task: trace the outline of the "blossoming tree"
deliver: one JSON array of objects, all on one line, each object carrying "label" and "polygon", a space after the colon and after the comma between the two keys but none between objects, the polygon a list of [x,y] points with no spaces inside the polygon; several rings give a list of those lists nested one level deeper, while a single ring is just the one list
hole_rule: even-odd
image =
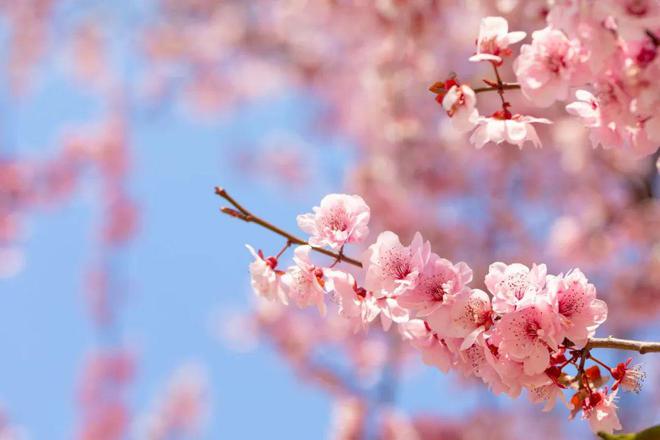
[{"label": "blossoming tree", "polygon": [[[99,334],[110,333],[122,305],[110,263],[135,232],[137,204],[125,188],[131,145],[127,134],[133,108],[181,102],[198,115],[233,109],[240,103],[294,87],[324,104],[321,125],[329,135],[349,138],[356,151],[346,169],[346,194],[328,194],[312,212],[297,217],[304,239],[249,211],[221,187],[216,192],[230,204],[222,211],[236,219],[261,225],[282,237],[282,248],[266,252],[251,247],[250,282],[262,301],[242,320],[241,335],[249,328],[264,335],[300,375],[320,385],[335,400],[333,438],[430,438],[460,436],[470,427],[471,438],[508,438],[529,430],[529,414],[481,411],[461,421],[419,417],[411,419],[394,410],[395,387],[412,353],[431,367],[482,381],[494,394],[523,395],[549,409],[561,400],[570,416],[585,418],[593,430],[606,433],[621,429],[615,399],[642,386],[643,368],[627,358],[625,350],[644,355],[644,366],[653,372],[658,343],[635,341],[636,331],[656,321],[660,307],[660,205],[658,201],[659,65],[660,6],[653,0],[565,0],[501,1],[425,0],[331,1],[155,0],[149,20],[134,20],[125,43],[140,62],[138,79],[114,71],[107,55],[115,36],[94,13],[67,35],[66,48],[77,83],[98,92],[110,113],[101,123],[67,133],[53,159],[37,161],[14,153],[0,156],[0,276],[12,276],[22,265],[21,229],[34,210],[66,200],[86,169],[101,175],[101,249],[90,276],[88,301],[91,318]],[[94,351],[87,359],[81,379],[79,438],[123,438],[132,418],[124,401],[136,362],[120,343]],[[63,0],[0,1],[10,34],[7,84],[24,94],[41,59],[63,40],[48,37]],[[203,383],[181,373],[139,428],[146,438],[162,438],[184,431],[192,431],[201,409]],[[315,173],[307,162],[280,146],[240,160],[254,178],[269,173],[297,183]],[[316,347],[338,346],[351,361],[348,373],[313,356]],[[373,397],[363,390],[376,371],[380,374]],[[658,408],[658,401],[644,403],[651,418]],[[596,333],[601,324],[620,339]],[[616,354],[614,363],[600,354],[608,350]],[[558,437],[550,424],[543,431]],[[3,433],[17,431],[3,423]]]},{"label": "blossoming tree", "polygon": [[[532,402],[543,402],[545,411],[552,408],[557,400],[564,400],[572,418],[580,413],[592,430],[605,436],[622,427],[617,416],[615,400],[621,391],[639,391],[645,374],[625,356],[612,366],[597,357],[599,349],[631,350],[640,353],[660,352],[660,343],[596,337],[597,328],[608,318],[608,304],[598,297],[596,288],[578,267],[562,273],[548,273],[547,265],[493,262],[479,283],[485,290],[473,286],[473,269],[464,262],[455,263],[432,251],[431,244],[416,233],[409,245],[402,244],[396,232],[381,231],[358,258],[346,255],[345,246],[366,241],[369,217],[377,217],[359,195],[328,194],[311,213],[298,216],[298,227],[310,236],[304,240],[271,224],[246,209],[220,187],[215,192],[231,204],[221,211],[238,219],[265,227],[284,238],[284,247],[273,257],[248,247],[255,260],[249,266],[254,293],[269,300],[304,307],[315,306],[323,317],[329,306],[357,332],[366,331],[378,320],[384,330],[397,333],[399,338],[419,350],[423,362],[444,372],[455,370],[482,380],[495,393],[518,397],[524,389]],[[469,86],[457,72],[430,87],[457,132],[471,131],[470,141],[478,150],[490,143],[522,147],[527,142],[541,148],[541,139],[533,124],[551,124],[554,113],[544,110],[559,100],[565,102],[565,111],[588,130],[592,146],[621,150],[637,161],[655,160],[660,142],[658,104],[660,94],[653,77],[658,68],[658,5],[626,5],[622,2],[578,2],[559,3],[546,12],[546,26],[532,33],[530,42],[515,50],[515,45],[526,40],[525,31],[509,32],[509,24],[503,16],[482,18],[474,54],[468,60],[490,66],[493,75],[482,79],[484,86]],[[499,108],[488,116],[480,116],[478,95],[491,92],[499,96]],[[280,268],[280,258],[291,247],[296,245],[292,267]],[[323,262],[311,261],[312,250],[331,258]],[[524,100],[517,106],[511,103],[513,93],[521,93]],[[513,59],[509,70],[515,80],[507,81],[502,72]],[[651,195],[656,172],[650,171]],[[525,114],[531,109],[545,118]]]}]

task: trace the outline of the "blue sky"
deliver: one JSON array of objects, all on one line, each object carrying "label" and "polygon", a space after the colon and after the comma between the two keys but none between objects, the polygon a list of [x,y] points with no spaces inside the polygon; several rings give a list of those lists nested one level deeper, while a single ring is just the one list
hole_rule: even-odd
[{"label": "blue sky", "polygon": [[[246,354],[226,347],[212,332],[212,316],[232,311],[249,310],[252,296],[248,286],[246,241],[270,250],[280,246],[279,240],[264,231],[220,215],[217,210],[221,203],[213,193],[213,186],[222,184],[246,204],[284,227],[295,230],[295,215],[308,210],[327,192],[341,190],[343,169],[349,154],[337,140],[326,140],[308,127],[316,106],[291,92],[279,98],[270,98],[242,108],[236,115],[217,118],[213,123],[199,123],[176,108],[160,110],[156,115],[138,111],[132,116],[130,132],[134,158],[129,187],[140,207],[140,232],[129,246],[115,258],[116,275],[128,285],[128,297],[121,310],[119,337],[137,352],[138,375],[131,388],[130,403],[137,415],[145,410],[171,373],[181,364],[192,360],[205,366],[208,372],[213,413],[204,438],[255,438],[272,433],[291,438],[319,438],[327,431],[331,404],[322,392],[301,382],[267,345]],[[23,426],[37,439],[70,439],[78,417],[74,392],[84,354],[94,347],[96,337],[82,298],[84,273],[96,248],[94,227],[100,222],[93,175],[87,177],[72,198],[54,208],[32,213],[27,224],[29,233],[23,240],[27,256],[27,267],[15,277],[0,281],[0,344],[4,357],[0,382],[0,398],[15,422]],[[13,111],[3,114],[7,150],[37,158],[53,154],[63,126],[94,119],[102,113],[95,101],[56,73],[42,78],[34,92],[19,102],[6,97]],[[324,167],[304,191],[295,192],[243,175],[229,159],[237,148],[249,149],[262,137],[275,132],[294,132],[314,146],[310,155],[323,154]],[[409,409],[434,408],[455,414],[475,403],[477,395],[470,392],[446,406],[438,374],[424,369],[399,391]]]}]

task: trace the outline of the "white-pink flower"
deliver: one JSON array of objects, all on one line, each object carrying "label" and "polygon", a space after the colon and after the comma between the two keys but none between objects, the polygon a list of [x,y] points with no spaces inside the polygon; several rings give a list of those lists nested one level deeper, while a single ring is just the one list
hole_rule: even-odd
[{"label": "white-pink flower", "polygon": [[487,359],[487,350],[481,340],[466,348],[461,350],[456,357],[457,370],[462,372],[464,376],[468,376],[473,375],[482,379],[483,382],[487,384],[493,393],[498,394],[504,392],[508,392],[508,386],[504,384],[500,375],[497,371]]},{"label": "white-pink flower", "polygon": [[491,339],[498,348],[499,352],[507,356],[511,359],[523,363],[523,370],[526,375],[533,375],[541,373],[550,366],[550,357],[549,350],[556,350],[557,344],[555,338],[557,326],[556,315],[547,302],[539,299],[532,304],[512,312],[504,314],[496,324]]},{"label": "white-pink flower", "polygon": [[485,284],[488,289],[493,295],[493,310],[497,313],[501,314],[514,311],[521,301],[526,300],[533,300],[535,296],[544,289],[547,272],[546,264],[532,265],[531,269],[522,264],[516,263],[508,265],[501,262],[495,262],[489,266],[489,271],[485,278]]},{"label": "white-pink flower", "polygon": [[322,199],[319,207],[314,207],[313,212],[297,216],[298,226],[310,235],[309,243],[314,246],[329,246],[333,248],[338,248],[348,243],[356,243],[362,241],[368,233],[368,224],[370,217],[370,208],[359,195],[335,194],[329,194]]},{"label": "white-pink flower", "polygon": [[334,301],[338,304],[339,310],[339,315],[353,322],[353,328],[357,330],[364,327],[375,319],[380,312],[380,308],[376,305],[376,301],[372,293],[363,288],[358,287],[357,283],[354,277],[349,273],[333,269],[327,269],[323,271],[326,278],[326,288],[333,296]]},{"label": "white-pink flower", "polygon": [[548,276],[547,283],[547,291],[551,301],[560,317],[560,322],[563,336],[569,339],[579,348],[583,347],[589,338],[593,336],[598,326],[606,320],[608,311],[607,304],[603,301],[596,298],[596,287],[590,283],[579,269],[575,269],[563,276]]},{"label": "white-pink flower", "polygon": [[416,233],[410,245],[404,247],[400,242],[399,237],[391,231],[385,231],[378,236],[377,241],[368,248],[363,259],[366,271],[365,288],[373,292],[378,298],[386,296],[395,297],[406,291],[415,287],[420,273],[422,272],[430,256],[430,243],[423,241],[421,234]]},{"label": "white-pink flower", "polygon": [[614,402],[616,397],[617,391],[613,391],[608,395],[599,391],[593,393],[588,397],[583,410],[583,419],[587,419],[591,430],[595,433],[600,432],[613,433],[613,431],[622,429],[618,416],[616,412],[617,407]]},{"label": "white-pink flower", "polygon": [[477,42],[477,53],[470,58],[470,61],[476,62],[483,61],[491,61],[500,64],[503,56],[507,56],[511,54],[511,50],[508,46],[518,42],[525,38],[526,33],[521,31],[511,32],[508,31],[508,23],[506,19],[502,17],[486,17],[481,20],[479,34]]},{"label": "white-pink flower", "polygon": [[477,148],[481,148],[490,141],[499,144],[503,142],[507,142],[522,148],[523,144],[529,141],[537,148],[541,146],[541,143],[537,133],[532,123],[552,124],[550,120],[543,118],[538,118],[516,114],[507,119],[492,117],[479,117],[477,120],[477,126],[470,138],[470,142]]},{"label": "white-pink flower", "polygon": [[386,331],[391,327],[392,322],[399,324],[406,323],[409,319],[409,311],[398,303],[397,299],[386,296],[379,297],[375,297],[375,305],[378,309],[380,315],[382,328]]},{"label": "white-pink flower", "polygon": [[532,34],[532,44],[524,44],[521,48],[519,57],[514,61],[513,67],[523,94],[536,105],[546,108],[556,100],[565,100],[568,96],[570,86],[585,83],[589,73],[586,63],[588,56],[581,48],[579,40],[569,40],[562,31],[551,27],[547,27]]},{"label": "white-pink flower", "polygon": [[476,105],[476,94],[468,85],[454,85],[446,93],[442,101],[442,105],[447,114],[450,118],[455,129],[462,132],[470,131],[476,125],[479,115]]},{"label": "white-pink flower", "polygon": [[421,352],[422,361],[427,365],[436,367],[446,373],[451,368],[455,361],[455,354],[444,339],[440,339],[422,319],[412,319],[400,325],[399,329],[404,340],[408,341]]},{"label": "white-pink flower", "polygon": [[463,338],[460,346],[460,350],[464,350],[474,344],[478,337],[492,325],[492,312],[490,298],[486,293],[478,289],[466,289],[456,296],[453,302],[450,306],[437,311],[426,318],[432,329],[436,331],[439,335],[456,338]]},{"label": "white-pink flower", "polygon": [[597,98],[592,94],[583,90],[576,91],[577,101],[567,105],[566,109],[569,113],[580,117],[585,126],[590,128],[590,140],[594,148],[600,144],[603,148],[615,148],[629,150],[635,157],[644,157],[654,152],[657,148],[657,144],[654,140],[657,121],[652,117],[642,117],[631,112],[637,101],[631,100],[627,93],[616,85],[607,84]]},{"label": "white-pink flower", "polygon": [[585,90],[576,90],[575,95],[578,101],[571,103],[566,106],[566,110],[571,114],[578,116],[582,119],[583,124],[587,127],[591,128],[600,126],[601,116],[598,101],[593,94]]},{"label": "white-pink flower", "polygon": [[313,265],[309,257],[311,247],[307,245],[297,247],[295,251],[294,261],[296,265],[289,267],[286,272],[282,275],[281,280],[283,288],[289,299],[293,301],[298,307],[302,308],[315,305],[323,317],[326,313],[326,306],[324,301],[323,274],[323,270]]},{"label": "white-pink flower", "polygon": [[259,250],[258,254],[251,245],[245,245],[255,259],[249,266],[251,281],[251,286],[254,292],[259,296],[272,301],[278,298],[284,305],[288,304],[286,295],[280,283],[280,275],[282,274],[275,270],[277,264],[277,260],[274,256],[264,259],[263,253]]},{"label": "white-pink flower", "polygon": [[552,382],[547,384],[535,387],[531,387],[528,391],[528,398],[533,403],[545,403],[542,411],[546,412],[552,410],[556,403],[557,399],[561,400],[565,405],[566,403],[562,388],[561,388],[556,384]]},{"label": "white-pink flower", "polygon": [[406,291],[399,298],[399,303],[403,306],[417,312],[417,316],[425,316],[430,314],[443,304],[449,302],[449,298],[459,294],[472,279],[472,271],[466,263],[462,262],[455,264],[432,253],[426,265],[420,274],[414,288]]}]

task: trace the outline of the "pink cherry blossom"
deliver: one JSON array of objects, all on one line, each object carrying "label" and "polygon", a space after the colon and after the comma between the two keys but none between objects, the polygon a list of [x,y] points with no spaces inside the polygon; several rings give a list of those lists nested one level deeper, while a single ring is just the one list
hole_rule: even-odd
[{"label": "pink cherry blossom", "polygon": [[454,350],[450,349],[445,339],[440,339],[422,319],[412,319],[398,326],[404,340],[409,341],[414,347],[420,351],[423,362],[427,365],[434,366],[446,373],[450,370],[455,361]]},{"label": "pink cherry blossom", "polygon": [[568,112],[581,118],[585,126],[590,127],[598,127],[600,124],[600,111],[598,101],[593,94],[585,90],[576,90],[575,97],[579,100],[565,106]]},{"label": "pink cherry blossom", "polygon": [[449,298],[459,294],[472,279],[472,270],[463,261],[455,264],[432,253],[426,265],[420,274],[414,288],[406,291],[399,298],[399,303],[405,307],[417,312],[417,316],[427,316],[443,304],[449,302]]},{"label": "pink cherry blossom", "polygon": [[454,85],[446,93],[442,101],[442,105],[447,114],[451,119],[454,128],[461,132],[467,132],[474,128],[479,116],[478,110],[476,108],[476,94],[468,85]]},{"label": "pink cherry blossom", "polygon": [[388,331],[392,323],[401,324],[407,322],[409,319],[409,314],[408,310],[400,306],[396,298],[385,296],[375,297],[375,305],[380,313],[381,323],[383,330]]},{"label": "pink cherry blossom", "polygon": [[457,364],[456,369],[462,372],[464,376],[468,376],[472,375],[477,377],[487,384],[493,393],[498,394],[508,391],[508,386],[504,384],[500,376],[497,371],[488,360],[486,354],[487,350],[479,340],[479,343],[475,343],[461,350],[457,356]]},{"label": "pink cherry blossom", "polygon": [[644,113],[636,114],[630,111],[637,108],[644,100],[631,99],[629,91],[623,89],[620,82],[600,84],[601,89],[596,97],[589,92],[582,90],[576,92],[577,101],[567,105],[566,109],[569,113],[580,117],[585,126],[590,128],[590,139],[593,147],[600,145],[605,148],[625,149],[637,157],[642,157],[650,154],[657,150],[658,119]]},{"label": "pink cherry blossom", "polygon": [[323,317],[326,313],[325,296],[325,291],[322,284],[323,270],[315,266],[311,261],[309,255],[311,247],[307,245],[296,247],[294,259],[295,265],[288,268],[285,273],[281,276],[281,282],[284,290],[289,299],[293,301],[298,307],[302,308],[315,305]]},{"label": "pink cherry blossom", "polygon": [[367,324],[373,321],[380,312],[380,308],[377,306],[375,298],[372,293],[363,288],[358,287],[356,280],[351,274],[343,271],[331,269],[325,269],[324,274],[326,278],[326,288],[333,296],[334,301],[337,302],[339,309],[339,315],[353,322],[356,330],[362,328]]},{"label": "pink cherry blossom", "polygon": [[566,405],[565,398],[561,388],[557,385],[553,383],[552,383],[530,388],[528,392],[528,397],[531,402],[536,403],[544,403],[543,411],[546,412],[552,410],[555,406],[558,399]]},{"label": "pink cherry blossom", "polygon": [[537,118],[529,116],[516,114],[507,119],[503,119],[498,117],[479,117],[477,120],[477,126],[470,138],[470,142],[477,148],[481,148],[489,142],[493,142],[497,144],[504,142],[521,147],[528,141],[538,148],[542,145],[535,129],[532,123],[552,124],[550,120],[543,118]]},{"label": "pink cherry blossom", "polygon": [[256,252],[252,246],[246,244],[246,246],[255,259],[249,266],[251,281],[251,285],[254,292],[259,296],[272,301],[277,299],[284,304],[288,304],[287,297],[282,289],[280,281],[281,275],[275,269],[277,262],[277,258],[271,257],[264,259],[262,251]]},{"label": "pink cherry blossom", "polygon": [[387,231],[380,234],[374,244],[370,246],[365,254],[364,261],[366,273],[365,288],[373,292],[378,297],[388,296],[395,297],[406,291],[415,287],[420,273],[422,272],[430,256],[430,243],[423,241],[421,234],[416,233],[410,245],[404,247],[400,242],[399,237],[392,232]]},{"label": "pink cherry blossom", "polygon": [[616,398],[617,391],[613,391],[609,395],[599,391],[591,394],[586,400],[583,410],[583,419],[587,419],[590,427],[593,432],[598,432],[613,433],[614,430],[618,430],[622,428],[616,411],[617,407],[614,402]]},{"label": "pink cherry blossom", "polygon": [[488,289],[493,295],[493,310],[498,313],[505,313],[514,311],[520,302],[526,299],[532,299],[544,288],[547,271],[546,265],[533,265],[531,269],[524,265],[518,263],[514,263],[509,265],[501,262],[497,262],[490,265],[488,273],[485,278],[485,283]]},{"label": "pink cherry blossom", "polygon": [[481,61],[491,61],[499,64],[503,62],[502,57],[507,56],[511,54],[510,44],[514,44],[525,38],[526,33],[521,31],[511,32],[508,31],[508,23],[506,19],[502,17],[484,17],[481,21],[477,45],[477,52],[475,56],[470,57],[470,61],[476,62]]},{"label": "pink cherry blossom", "polygon": [[501,320],[497,322],[494,328],[493,341],[497,346],[500,352],[515,360],[522,362],[525,374],[530,375],[541,373],[550,365],[549,350],[554,350],[558,346],[555,338],[557,325],[554,314],[551,309],[550,305],[546,302],[539,300],[523,308],[503,315]]},{"label": "pink cherry blossom", "polygon": [[596,287],[590,283],[579,269],[575,269],[563,276],[548,276],[547,285],[547,290],[552,302],[556,305],[560,319],[563,335],[570,340],[579,348],[583,347],[589,338],[595,335],[596,328],[606,320],[608,311],[606,303],[596,298]]},{"label": "pink cherry blossom", "polygon": [[322,199],[319,207],[313,207],[313,213],[304,214],[297,217],[297,221],[300,228],[311,235],[309,243],[314,246],[329,246],[333,248],[339,248],[348,243],[357,243],[363,240],[368,233],[368,224],[370,216],[369,208],[360,196],[343,194],[329,194]]},{"label": "pink cherry blossom", "polygon": [[612,376],[615,380],[612,391],[618,390],[619,386],[624,390],[636,393],[640,392],[644,381],[646,378],[646,373],[639,364],[631,367],[632,358],[629,358],[625,363],[621,362],[615,367],[611,369]]},{"label": "pink cherry blossom", "polygon": [[478,337],[492,325],[492,314],[490,297],[484,292],[478,289],[466,289],[456,296],[452,304],[447,307],[448,312],[442,310],[432,314],[427,317],[430,326],[441,335],[456,338],[464,338],[459,349],[463,350],[474,344]]},{"label": "pink cherry blossom", "polygon": [[569,40],[562,31],[551,27],[547,27],[541,30],[533,32],[531,45],[527,44],[521,46],[520,55],[514,62],[514,70],[524,95],[535,104],[542,107],[547,107],[556,100],[565,100],[568,96],[569,86],[584,83],[589,73],[585,63],[588,56],[582,49],[578,40]]}]

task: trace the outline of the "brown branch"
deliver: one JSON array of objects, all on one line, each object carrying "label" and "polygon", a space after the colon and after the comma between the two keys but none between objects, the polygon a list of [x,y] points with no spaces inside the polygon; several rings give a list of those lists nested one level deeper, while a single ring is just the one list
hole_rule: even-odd
[{"label": "brown branch", "polygon": [[[287,239],[289,243],[301,245],[309,245],[306,241],[291,234],[259,217],[253,214],[241,205],[222,188],[216,186],[215,191],[216,194],[229,202],[236,209],[225,207],[220,208],[223,213],[249,223],[255,223]],[[346,256],[342,252],[338,253],[322,248],[310,245],[312,250],[334,258],[339,261],[342,261],[358,267],[362,267],[361,262],[352,258]]]},{"label": "brown branch", "polygon": [[630,340],[620,339],[610,336],[606,338],[591,338],[585,348],[589,349],[596,348],[602,348],[626,350],[639,352],[641,354],[656,352],[660,352],[660,342],[653,342]]},{"label": "brown branch", "polygon": [[[476,93],[488,92],[493,91],[500,91],[500,87],[479,87],[472,90]],[[516,90],[520,89],[520,85],[517,83],[502,83],[501,88],[503,90]]]}]

